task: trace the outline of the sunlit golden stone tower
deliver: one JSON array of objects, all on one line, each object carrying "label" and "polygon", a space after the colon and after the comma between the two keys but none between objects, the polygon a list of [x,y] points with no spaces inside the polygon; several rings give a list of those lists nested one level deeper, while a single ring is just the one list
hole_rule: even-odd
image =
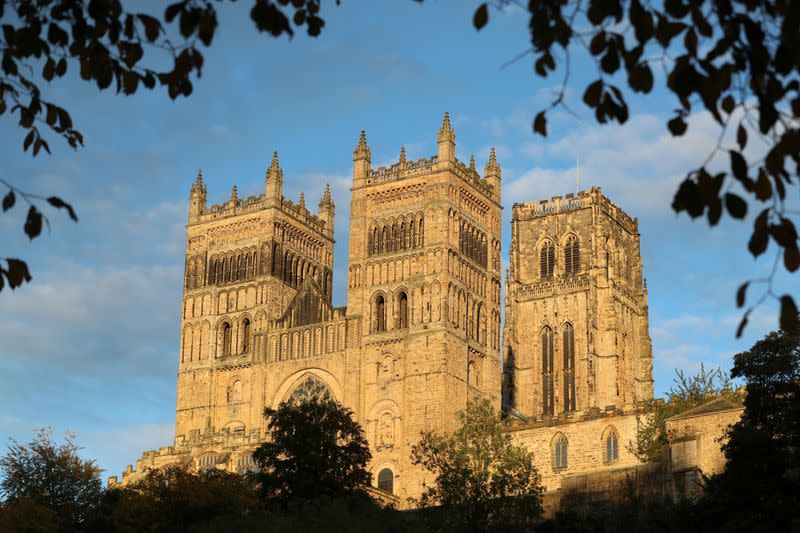
[{"label": "sunlit golden stone tower", "polygon": [[438,153],[432,157],[407,162],[403,148],[396,164],[375,169],[371,168],[371,153],[363,132],[355,148],[350,227],[348,289],[348,314],[361,315],[363,356],[367,368],[363,376],[365,385],[363,401],[365,427],[388,427],[389,418],[401,422],[402,434],[392,446],[382,446],[382,432],[376,432],[374,462],[395,464],[405,473],[403,494],[419,493],[422,472],[410,466],[410,449],[423,430],[453,430],[457,413],[471,396],[485,396],[499,405],[500,375],[500,170],[492,150],[483,178],[475,169],[474,158],[466,165],[455,158],[455,135],[447,113],[438,134]]},{"label": "sunlit golden stone tower", "polygon": [[186,262],[181,329],[180,361],[177,386],[176,441],[192,441],[208,430],[239,430],[262,427],[262,408],[269,403],[263,385],[264,366],[257,364],[254,336],[265,331],[269,324],[283,315],[303,281],[311,278],[329,305],[332,292],[332,275],[334,207],[328,188],[320,203],[318,215],[313,214],[306,208],[303,194],[296,204],[282,196],[283,172],[275,152],[265,178],[265,193],[240,200],[235,185],[228,202],[206,207],[206,189],[200,172],[190,191],[189,221],[187,227]]},{"label": "sunlit golden stone tower", "polygon": [[599,188],[537,202],[513,205],[512,238],[506,297],[506,321],[504,329],[504,404],[529,417],[576,416],[593,408],[630,410],[636,400],[652,399],[653,391],[651,342],[648,330],[648,305],[646,284],[643,280],[638,223],[603,195]]}]

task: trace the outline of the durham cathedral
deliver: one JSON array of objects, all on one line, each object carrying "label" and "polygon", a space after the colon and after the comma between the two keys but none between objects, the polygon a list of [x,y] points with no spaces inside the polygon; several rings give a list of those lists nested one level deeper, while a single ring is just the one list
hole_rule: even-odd
[{"label": "durham cathedral", "polygon": [[[513,439],[533,451],[545,491],[552,494],[573,487],[610,487],[608,480],[637,474],[642,466],[630,449],[637,432],[637,401],[653,399],[652,351],[648,325],[648,294],[642,266],[638,222],[596,189],[513,205],[507,270],[502,273],[501,168],[492,149],[483,172],[455,157],[455,133],[446,113],[438,132],[435,155],[407,161],[404,149],[392,165],[373,168],[370,148],[363,130],[353,152],[346,307],[332,306],[335,206],[328,186],[314,213],[301,195],[296,203],[283,195],[283,172],[276,152],[266,172],[263,192],[241,199],[235,186],[228,201],[209,206],[201,172],[190,189],[182,308],[174,444],[149,451],[108,484],[130,483],[149,468],[177,465],[244,472],[254,467],[251,453],[267,436],[263,410],[290,399],[332,398],[352,410],[370,442],[374,492],[402,506],[432,480],[431,474],[412,465],[410,452],[423,430],[453,431],[468,398],[488,398],[507,418]],[[670,450],[666,467],[681,494],[691,490],[690,477],[719,470],[724,463],[716,438],[741,411],[738,406],[717,405],[669,420]]]}]

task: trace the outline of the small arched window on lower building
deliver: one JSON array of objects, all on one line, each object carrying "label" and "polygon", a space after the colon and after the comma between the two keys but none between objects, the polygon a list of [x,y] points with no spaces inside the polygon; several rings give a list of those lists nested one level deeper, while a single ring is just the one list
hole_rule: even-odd
[{"label": "small arched window on lower building", "polygon": [[391,494],[393,494],[393,489],[394,475],[391,469],[385,468],[379,472],[378,477],[377,485],[378,489],[382,490]]},{"label": "small arched window on lower building", "polygon": [[613,426],[609,426],[605,431],[603,440],[604,448],[604,464],[612,464],[617,462],[619,458],[619,436],[617,430]]},{"label": "small arched window on lower building", "polygon": [[228,322],[224,322],[221,327],[221,331],[222,353],[223,356],[229,356],[232,352],[231,348],[232,342],[232,330],[231,326]]},{"label": "small arched window on lower building", "polygon": [[567,439],[563,434],[559,433],[554,437],[552,446],[553,462],[553,470],[556,472],[560,472],[567,469],[568,461],[568,443]]}]

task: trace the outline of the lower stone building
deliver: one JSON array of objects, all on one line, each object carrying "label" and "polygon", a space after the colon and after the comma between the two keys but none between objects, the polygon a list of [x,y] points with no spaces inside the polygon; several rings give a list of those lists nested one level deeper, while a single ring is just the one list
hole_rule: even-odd
[{"label": "lower stone building", "polygon": [[[455,157],[455,134],[446,113],[438,132],[436,155],[408,161],[403,147],[396,163],[373,169],[364,131],[354,149],[349,228],[347,306],[333,307],[334,204],[327,188],[316,214],[309,211],[302,193],[296,203],[282,195],[283,172],[276,153],[266,171],[264,193],[240,199],[235,185],[227,202],[207,206],[207,189],[200,172],[190,190],[174,445],[147,452],[109,485],[130,483],[150,468],[178,465],[242,472],[253,468],[252,451],[267,437],[263,407],[314,397],[331,398],[350,408],[366,432],[373,458],[370,466],[377,492],[401,505],[420,494],[428,473],[412,466],[410,452],[423,430],[453,431],[468,399],[479,396],[506,410],[515,440],[533,450],[545,489],[554,495],[580,477],[640,468],[628,445],[637,433],[636,401],[653,398],[652,351],[648,328],[648,303],[639,245],[638,223],[596,189],[513,206],[511,247],[505,289],[505,321],[501,313],[501,170],[492,148],[482,177],[472,156],[467,164]],[[736,412],[711,410],[672,423],[675,463],[682,469],[720,467],[709,440]]]}]

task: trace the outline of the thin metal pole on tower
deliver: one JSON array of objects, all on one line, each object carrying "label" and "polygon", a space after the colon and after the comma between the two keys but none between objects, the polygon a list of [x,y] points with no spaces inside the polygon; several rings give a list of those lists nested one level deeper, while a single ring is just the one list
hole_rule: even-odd
[{"label": "thin metal pole on tower", "polygon": [[579,157],[576,157],[576,197],[579,192]]}]

